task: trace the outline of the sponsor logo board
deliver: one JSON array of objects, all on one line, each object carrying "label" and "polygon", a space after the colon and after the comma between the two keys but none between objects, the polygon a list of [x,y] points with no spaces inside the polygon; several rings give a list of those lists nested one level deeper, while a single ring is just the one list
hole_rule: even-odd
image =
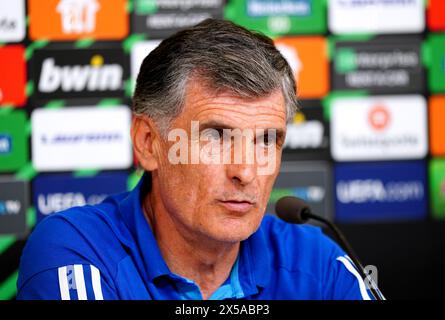
[{"label": "sponsor logo board", "polygon": [[402,93],[423,92],[425,79],[424,72],[421,62],[421,39],[416,37],[402,38],[387,37],[383,38],[378,38],[370,41],[336,42],[336,47],[333,62],[332,75],[333,73],[332,84],[333,90],[365,90],[370,93],[374,94],[385,93]]},{"label": "sponsor logo board", "polygon": [[25,37],[26,32],[25,19],[25,0],[0,0],[0,42],[18,42],[22,41]]},{"label": "sponsor logo board", "polygon": [[430,140],[430,146],[431,154],[435,156],[445,156],[445,128],[444,124],[445,114],[445,96],[431,96],[429,103],[429,118]]},{"label": "sponsor logo board", "polygon": [[301,111],[297,112],[292,122],[287,125],[286,139],[284,145],[284,150],[283,159],[292,159],[296,160],[309,159],[324,159],[329,158],[329,127],[326,120],[325,121],[324,111],[319,100],[301,100],[300,103],[301,107]]},{"label": "sponsor logo board", "polygon": [[431,34],[427,41],[427,50],[429,58],[428,83],[429,89],[434,93],[445,93],[445,34],[441,33]]},{"label": "sponsor logo board", "polygon": [[404,96],[384,96],[337,98],[332,101],[331,108],[331,149],[333,158],[338,161],[416,159],[425,157],[428,151],[427,124],[427,113],[425,97],[418,95],[406,95]]},{"label": "sponsor logo board", "polygon": [[69,174],[45,174],[37,176],[33,181],[33,202],[36,206],[37,220],[39,221],[51,214],[77,206],[92,205],[100,203],[109,195],[126,191],[127,187],[128,174],[124,172],[111,172],[109,173],[102,173],[93,177],[74,177]]},{"label": "sponsor logo board", "polygon": [[160,44],[161,40],[149,40],[147,41],[143,41],[135,43],[131,50],[130,60],[131,66],[131,78],[134,84],[135,85],[140,68],[145,57]]},{"label": "sponsor logo board", "polygon": [[327,43],[325,37],[302,37],[298,38],[292,37],[284,37],[274,41],[277,48],[287,60],[294,73],[297,85],[299,98],[304,99],[313,99],[325,97],[329,90],[329,67],[327,49]]},{"label": "sponsor logo board", "polygon": [[429,170],[430,194],[430,206],[433,217],[440,219],[445,219],[445,159],[441,158],[434,158],[430,161]]},{"label": "sponsor logo board", "polygon": [[328,0],[328,18],[329,28],[334,34],[351,33],[419,33],[423,31],[425,26],[424,1],[419,0]]},{"label": "sponsor logo board", "polygon": [[0,116],[0,171],[10,171],[17,170],[24,166],[28,159],[28,140],[26,132],[27,120],[25,112],[22,110],[14,110],[14,111]]},{"label": "sponsor logo board", "polygon": [[208,18],[222,18],[225,2],[222,0],[212,0],[208,1],[196,0],[183,1],[161,0],[150,1],[142,0],[137,0],[134,2],[133,21],[134,33],[141,33],[147,35],[152,39],[162,39],[167,37],[177,31],[195,25]]},{"label": "sponsor logo board", "polygon": [[26,83],[26,74],[25,51],[24,47],[20,45],[7,45],[0,48],[0,68],[2,76],[0,76],[0,106],[4,105],[23,106],[26,101],[25,89]]},{"label": "sponsor logo board", "polygon": [[33,58],[33,72],[35,79],[36,86],[35,95],[36,99],[40,99],[47,100],[51,99],[88,98],[115,98],[123,97],[124,93],[124,82],[127,77],[127,71],[124,52],[119,48],[73,49],[37,49]]},{"label": "sponsor logo board", "polygon": [[441,0],[428,0],[427,16],[427,20],[428,28],[432,31],[445,31],[445,1]]},{"label": "sponsor logo board", "polygon": [[392,162],[336,164],[334,169],[335,183],[335,219],[339,222],[369,222],[424,219],[427,214],[426,173],[426,167],[424,161],[409,161],[399,162]]},{"label": "sponsor logo board", "polygon": [[128,24],[127,1],[121,0],[29,0],[29,15],[32,22],[30,25],[30,37],[34,40],[42,39],[55,40],[75,40],[85,38],[90,38],[102,40],[114,40],[123,39],[128,33]]},{"label": "sponsor logo board", "polygon": [[26,214],[28,207],[28,187],[26,182],[2,177],[0,180],[0,234],[15,235],[22,235],[27,231],[26,218]]},{"label": "sponsor logo board", "polygon": [[250,29],[258,30],[270,36],[286,35],[291,34],[318,34],[325,33],[327,27],[326,24],[325,11],[326,2],[317,0],[241,0],[237,1],[230,1],[225,10],[225,18]]},{"label": "sponsor logo board", "polygon": [[125,106],[118,106],[110,108],[99,108],[83,106],[60,109],[35,109],[31,115],[32,129],[32,158],[34,167],[41,171],[56,171],[90,169],[127,169],[132,163],[132,156],[130,136],[131,111]]},{"label": "sponsor logo board", "polygon": [[275,204],[282,196],[293,196],[301,198],[310,205],[313,212],[328,218],[331,216],[332,208],[331,172],[331,168],[329,163],[321,161],[313,161],[309,162],[301,161],[287,161],[283,162],[273,188],[266,211],[268,213],[275,213]]}]

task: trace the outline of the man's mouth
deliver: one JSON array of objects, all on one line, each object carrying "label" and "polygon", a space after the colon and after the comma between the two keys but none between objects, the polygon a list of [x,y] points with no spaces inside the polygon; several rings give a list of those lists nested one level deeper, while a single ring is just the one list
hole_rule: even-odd
[{"label": "man's mouth", "polygon": [[254,205],[254,203],[246,200],[232,200],[231,199],[227,200],[219,201],[226,209],[233,212],[244,213],[249,211]]}]

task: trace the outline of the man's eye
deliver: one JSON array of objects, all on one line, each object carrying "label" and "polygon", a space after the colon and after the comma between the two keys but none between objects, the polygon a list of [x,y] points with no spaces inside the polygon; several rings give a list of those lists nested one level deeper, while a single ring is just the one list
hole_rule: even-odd
[{"label": "man's eye", "polygon": [[261,145],[263,145],[267,147],[272,145],[276,144],[276,135],[274,134],[266,134],[262,136],[256,141]]},{"label": "man's eye", "polygon": [[223,135],[223,129],[215,129],[211,128],[213,129],[205,129],[201,134],[209,140],[218,140],[222,139]]}]

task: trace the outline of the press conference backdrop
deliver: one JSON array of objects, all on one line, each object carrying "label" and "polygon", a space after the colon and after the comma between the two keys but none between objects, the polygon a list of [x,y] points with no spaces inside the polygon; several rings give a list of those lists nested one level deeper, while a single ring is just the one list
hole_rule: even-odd
[{"label": "press conference backdrop", "polygon": [[179,29],[193,25],[208,17],[224,18],[271,36],[293,70],[297,80],[302,109],[289,125],[283,158],[284,162],[272,193],[268,212],[273,214],[273,203],[283,195],[294,195],[305,199],[315,211],[339,223],[365,264],[377,265],[379,284],[388,298],[443,298],[445,255],[445,64],[445,1],[437,0],[238,0],[234,1],[212,0],[27,0],[0,0],[0,299],[14,299],[20,253],[30,232],[44,217],[71,206],[99,203],[109,194],[130,190],[139,179],[129,137],[131,96],[140,62],[161,40]]}]

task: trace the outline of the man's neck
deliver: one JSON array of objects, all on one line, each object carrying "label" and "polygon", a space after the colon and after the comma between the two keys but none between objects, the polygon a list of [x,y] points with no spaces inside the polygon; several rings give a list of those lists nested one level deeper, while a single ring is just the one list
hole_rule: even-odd
[{"label": "man's neck", "polygon": [[156,239],[162,255],[171,272],[194,281],[200,288],[203,298],[206,299],[220,287],[228,277],[235,262],[239,251],[240,243],[223,243],[188,232],[187,228],[174,221],[162,205],[156,201],[156,195],[151,191],[143,200],[143,210],[151,227]]}]

